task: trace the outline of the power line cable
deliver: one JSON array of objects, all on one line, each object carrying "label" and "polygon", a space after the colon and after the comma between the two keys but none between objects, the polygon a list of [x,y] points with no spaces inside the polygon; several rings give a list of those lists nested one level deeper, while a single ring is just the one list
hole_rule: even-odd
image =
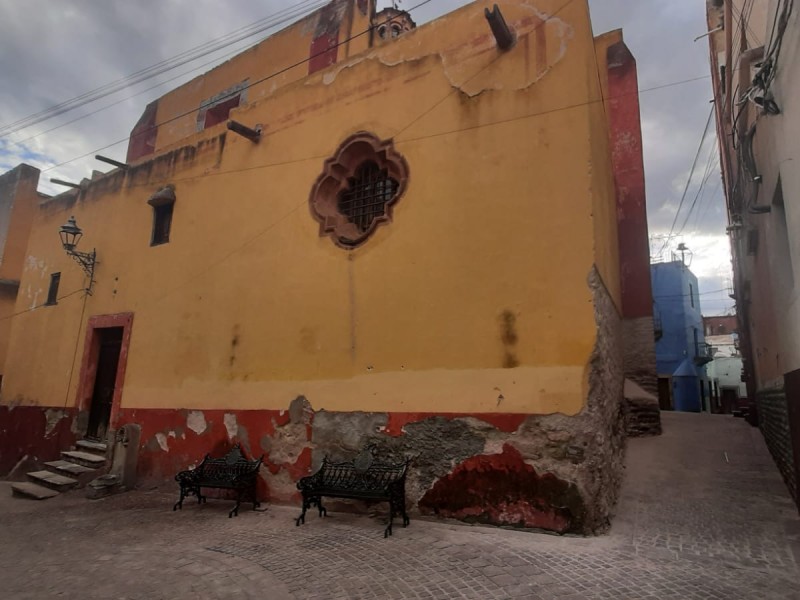
[{"label": "power line cable", "polygon": [[22,129],[70,111],[122,90],[126,88],[203,57],[283,23],[304,15],[310,3],[312,11],[326,3],[320,0],[303,0],[300,4],[287,8],[246,27],[206,43],[142,70],[44,110],[6,125],[0,126],[0,138],[14,133]]},{"label": "power line cable", "polygon": [[[390,137],[395,137],[397,143],[410,143],[472,130],[512,123],[518,121],[538,117],[582,107],[603,101],[598,99],[585,102],[577,103],[503,119],[481,124],[427,134],[415,137],[403,139],[396,138],[397,133]],[[178,183],[204,179],[210,177],[230,175],[239,173],[284,166],[312,160],[322,160],[328,158],[328,154],[317,155],[246,167],[206,173],[179,178],[169,178],[170,183]],[[650,92],[707,79],[711,76],[707,75],[641,89],[637,91],[606,98],[606,100],[614,100],[625,96]],[[156,182],[150,181],[146,183],[132,184],[127,188],[142,187],[152,187],[162,180]],[[654,238],[663,238],[667,236],[650,235]],[[408,129],[408,125],[402,129]]]},{"label": "power line cable", "polygon": [[[16,317],[27,313],[32,312],[41,308],[54,305],[55,304],[46,302],[41,304],[33,306],[29,308],[15,313],[0,317],[0,321],[2,321]],[[65,299],[70,297],[78,293],[87,291],[85,287],[79,289],[57,298],[57,301]]]},{"label": "power line cable", "polygon": [[692,203],[677,234],[678,236],[682,234],[697,205],[698,201],[702,194],[705,188],[705,185],[709,178],[713,168],[715,153],[718,152],[718,148],[714,142],[717,138],[715,133],[709,146],[709,153],[707,158],[703,176]]},{"label": "power line cable", "polygon": [[18,141],[8,140],[9,143],[16,145],[22,145],[41,136],[92,116],[154,89],[161,87],[209,65],[213,64],[240,53],[244,48],[240,47],[228,53],[222,55],[199,65],[191,69],[131,95],[118,100],[73,119]]},{"label": "power line cable", "polygon": [[[260,79],[247,84],[239,88],[230,95],[238,94],[245,90],[283,74],[310,61],[319,56],[326,54],[331,50],[339,47],[372,31],[381,25],[388,23],[392,17],[385,21],[371,26],[364,30],[330,46],[324,50],[319,52],[276,71]],[[89,156],[97,152],[102,151],[129,140],[129,136],[87,153],[44,169],[41,172],[47,172],[64,165]],[[154,125],[153,127],[157,128],[181,118],[195,113],[196,109],[193,108]],[[410,12],[433,1],[434,0],[423,0],[416,5],[406,10],[405,12]],[[224,101],[227,97],[219,99]],[[575,0],[569,0],[568,4]]]},{"label": "power line cable", "polygon": [[661,256],[668,245],[673,236],[672,235],[685,199],[693,177],[695,169],[707,135],[714,112],[714,106],[712,105],[697,151],[695,155],[685,187],[683,192],[669,233],[657,255]]},{"label": "power line cable", "polygon": [[[722,179],[721,176],[717,178],[717,182],[711,194],[711,200],[706,203],[704,211],[698,216],[697,222],[695,226],[695,233],[699,232],[700,229],[710,208],[715,205],[714,199],[716,199],[722,183]],[[720,205],[720,206],[724,206],[724,196]]]}]

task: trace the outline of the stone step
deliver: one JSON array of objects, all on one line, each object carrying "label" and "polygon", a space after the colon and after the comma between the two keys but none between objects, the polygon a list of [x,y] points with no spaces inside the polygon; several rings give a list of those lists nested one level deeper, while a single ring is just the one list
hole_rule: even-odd
[{"label": "stone step", "polygon": [[12,494],[15,496],[39,500],[47,499],[59,495],[59,492],[43,486],[28,482],[15,482],[11,484]]},{"label": "stone step", "polygon": [[97,454],[79,451],[62,451],[61,455],[64,460],[70,461],[86,467],[95,468],[102,467],[105,462],[105,458]]},{"label": "stone step", "polygon": [[77,450],[101,455],[105,455],[107,448],[107,444],[90,440],[84,440],[86,439],[77,441],[75,445]]},{"label": "stone step", "polygon": [[86,473],[92,473],[96,470],[91,468],[71,462],[63,460],[58,460],[56,461],[47,462],[43,464],[53,472],[61,475],[74,476],[80,476]]},{"label": "stone step", "polygon": [[45,470],[26,473],[28,477],[34,483],[60,492],[67,491],[78,485],[78,480],[62,475],[56,474]]}]

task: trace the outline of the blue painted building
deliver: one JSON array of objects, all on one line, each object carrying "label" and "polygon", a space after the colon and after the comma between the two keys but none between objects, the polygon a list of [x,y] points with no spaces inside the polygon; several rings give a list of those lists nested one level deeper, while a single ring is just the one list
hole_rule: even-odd
[{"label": "blue painted building", "polygon": [[705,341],[697,278],[681,260],[650,265],[654,305],[654,319],[656,323],[656,362],[659,381],[659,401],[662,409],[697,412],[710,410],[711,384],[706,374],[704,365],[711,360],[711,351]]}]

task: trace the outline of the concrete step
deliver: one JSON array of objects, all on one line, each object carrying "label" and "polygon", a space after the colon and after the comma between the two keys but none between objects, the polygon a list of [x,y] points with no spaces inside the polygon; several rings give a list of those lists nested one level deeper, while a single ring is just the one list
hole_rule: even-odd
[{"label": "concrete step", "polygon": [[86,473],[94,473],[95,469],[83,466],[69,461],[61,460],[47,462],[43,464],[51,471],[57,474],[76,477],[76,476],[80,476]]},{"label": "concrete step", "polygon": [[11,484],[12,495],[32,499],[41,500],[50,498],[59,495],[59,492],[43,486],[28,482],[15,482]]},{"label": "concrete step", "polygon": [[63,459],[86,467],[94,468],[98,468],[103,466],[105,462],[105,457],[95,454],[76,450],[74,451],[62,451],[61,455]]},{"label": "concrete step", "polygon": [[86,439],[77,441],[75,445],[77,450],[86,452],[93,453],[104,456],[106,452],[107,448],[107,444],[90,440],[84,440]]},{"label": "concrete step", "polygon": [[71,477],[78,481],[77,488],[82,488],[99,475],[103,474],[101,469],[94,469],[68,461],[61,460],[44,463],[44,466],[50,471],[56,474]]},{"label": "concrete step", "polygon": [[56,474],[45,470],[26,473],[28,477],[33,483],[61,492],[67,491],[78,485],[78,480],[71,477]]}]

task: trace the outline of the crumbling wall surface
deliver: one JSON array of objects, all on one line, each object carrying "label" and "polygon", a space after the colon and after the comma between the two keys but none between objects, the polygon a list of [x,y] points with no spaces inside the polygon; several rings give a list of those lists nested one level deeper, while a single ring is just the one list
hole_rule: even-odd
[{"label": "crumbling wall surface", "polygon": [[326,453],[337,459],[352,457],[364,444],[374,443],[387,458],[414,457],[407,485],[407,498],[413,511],[476,522],[547,529],[561,533],[598,533],[608,526],[622,478],[625,436],[622,407],[623,391],[623,370],[621,350],[621,328],[618,313],[596,270],[588,278],[594,297],[598,339],[588,367],[588,397],[584,410],[572,417],[559,414],[526,416],[514,430],[504,430],[481,416],[421,415],[417,421],[405,423],[400,432],[386,430],[391,414],[362,412],[340,413],[321,411],[314,415],[312,469],[317,467]]},{"label": "crumbling wall surface", "polygon": [[627,318],[622,320],[625,377],[634,382],[644,390],[657,396],[657,375],[655,351],[654,326],[652,315],[638,318]]},{"label": "crumbling wall surface", "polygon": [[624,390],[625,433],[630,437],[657,435],[662,433],[659,402],[657,397],[643,389],[632,381],[626,378]]},{"label": "crumbling wall surface", "polygon": [[66,409],[37,406],[29,406],[13,403],[0,405],[0,477],[7,475],[20,460],[26,459],[40,463],[57,459],[61,450],[69,448],[76,439],[76,420],[79,414],[73,409]]}]

